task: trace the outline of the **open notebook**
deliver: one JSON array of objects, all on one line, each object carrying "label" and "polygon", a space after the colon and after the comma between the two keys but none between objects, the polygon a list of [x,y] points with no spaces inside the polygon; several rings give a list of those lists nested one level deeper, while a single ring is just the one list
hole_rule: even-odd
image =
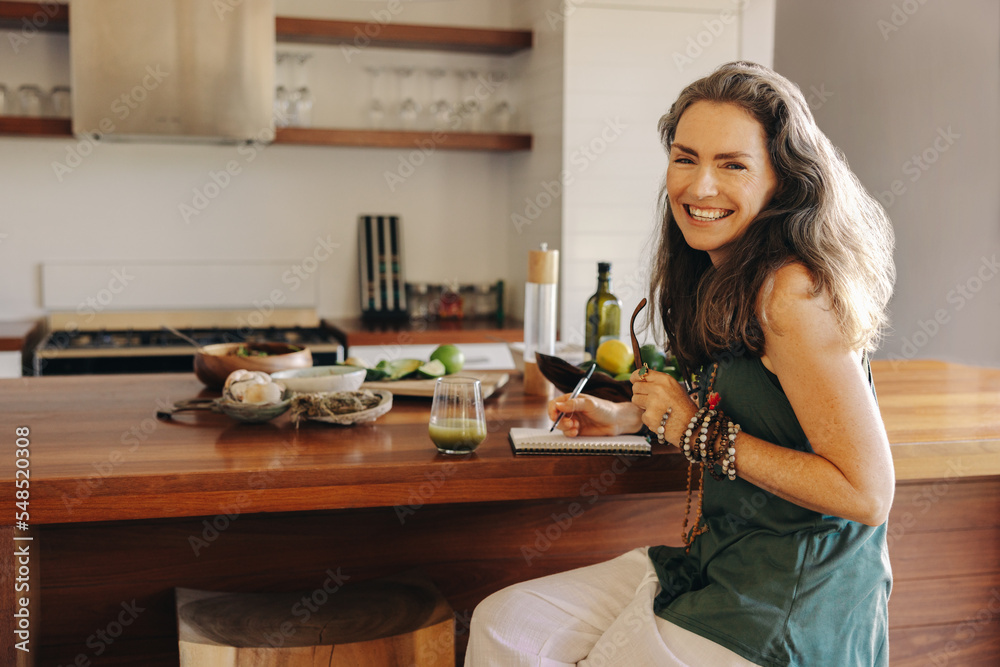
[{"label": "open notebook", "polygon": [[622,453],[635,456],[651,456],[651,446],[643,436],[627,435],[596,437],[567,437],[560,431],[550,433],[547,429],[511,428],[509,435],[512,448],[515,454],[570,454],[575,455],[618,454]]}]

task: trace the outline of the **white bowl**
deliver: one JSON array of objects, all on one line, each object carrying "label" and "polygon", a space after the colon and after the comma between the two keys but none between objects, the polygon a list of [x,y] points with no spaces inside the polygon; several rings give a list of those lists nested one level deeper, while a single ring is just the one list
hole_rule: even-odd
[{"label": "white bowl", "polygon": [[306,368],[284,370],[271,373],[271,377],[274,381],[283,383],[289,391],[296,393],[335,392],[358,390],[364,381],[367,373],[366,369],[357,366],[343,365],[317,366]]}]

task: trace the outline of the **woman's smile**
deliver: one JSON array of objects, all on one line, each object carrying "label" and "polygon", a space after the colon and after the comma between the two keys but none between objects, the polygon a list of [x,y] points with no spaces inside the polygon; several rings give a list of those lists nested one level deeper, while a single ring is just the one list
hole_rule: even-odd
[{"label": "woman's smile", "polygon": [[772,198],[777,186],[777,179],[770,161],[764,127],[743,109],[735,105],[702,101],[691,105],[680,118],[671,148],[667,176],[667,189],[673,216],[690,247],[706,251],[715,265],[725,256],[731,243],[740,237]]}]

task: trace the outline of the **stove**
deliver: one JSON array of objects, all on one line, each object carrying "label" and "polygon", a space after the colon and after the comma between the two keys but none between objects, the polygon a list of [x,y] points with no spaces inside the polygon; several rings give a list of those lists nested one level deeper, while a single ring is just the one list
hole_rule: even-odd
[{"label": "stove", "polygon": [[[179,313],[168,314],[158,313],[154,315],[135,316],[133,325],[119,326],[133,319],[122,315],[93,322],[87,329],[77,328],[76,321],[63,317],[50,318],[49,331],[35,348],[32,357],[33,372],[35,376],[50,375],[181,372],[193,370],[193,347],[173,334],[160,328],[159,324],[169,324],[198,342],[202,346],[219,343],[244,342],[281,342],[310,348],[314,365],[329,365],[344,361],[346,345],[343,334],[315,318],[306,317],[303,324],[294,323],[294,314],[268,319],[277,323],[267,327],[231,326],[235,319],[245,323],[248,319],[230,314],[218,318],[227,324],[213,326],[200,322],[197,326],[184,325],[194,320],[205,320],[205,315],[193,318]],[[159,323],[154,328],[152,319]]]}]

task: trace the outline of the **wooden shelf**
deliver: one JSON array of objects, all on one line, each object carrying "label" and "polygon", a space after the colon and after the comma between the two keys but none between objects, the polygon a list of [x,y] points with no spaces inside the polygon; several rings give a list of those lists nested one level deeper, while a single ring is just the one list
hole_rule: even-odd
[{"label": "wooden shelf", "polygon": [[276,40],[282,42],[333,45],[352,44],[359,48],[373,47],[388,48],[433,50],[502,55],[509,55],[532,47],[532,32],[528,30],[502,30],[384,23],[277,17],[276,22]]},{"label": "wooden shelf", "polygon": [[[359,48],[367,47],[433,50],[502,55],[509,55],[532,47],[533,39],[531,30],[503,30],[370,22],[314,19],[289,17],[276,17],[276,38],[277,42],[331,45],[353,44]],[[30,24],[36,30],[67,33],[69,9],[66,5],[41,5],[31,2],[0,1],[0,29],[19,30]]]},{"label": "wooden shelf", "polygon": [[528,134],[473,133],[430,132],[408,131],[335,129],[323,128],[294,128],[277,128],[275,144],[287,144],[354,147],[397,148],[415,148],[432,146],[436,149],[451,150],[503,151],[531,150],[532,136]]},{"label": "wooden shelf", "polygon": [[[533,136],[526,134],[422,132],[381,130],[363,130],[320,128],[277,128],[274,144],[382,148],[418,148],[432,146],[436,149],[448,150],[491,151],[502,152],[530,150]],[[0,116],[0,136],[47,137],[72,137],[71,120],[66,118],[49,118]]]},{"label": "wooden shelf", "polygon": [[43,5],[33,2],[25,2],[3,1],[0,5],[0,29],[9,30],[20,30],[28,26],[33,30],[45,32],[68,32],[68,6],[49,3]]},{"label": "wooden shelf", "polygon": [[[365,47],[435,50],[506,55],[531,48],[533,38],[530,30],[498,30],[484,29],[277,17],[276,22],[276,39],[281,42],[333,45],[350,44]],[[430,143],[436,148],[453,150],[496,151],[500,152],[530,150],[532,146],[531,134],[385,131],[320,128],[278,128],[275,144],[391,148],[409,148]],[[29,25],[39,30],[68,33],[68,7],[0,0],[0,29],[19,30]],[[8,117],[0,116],[0,136],[72,137],[70,119]]]},{"label": "wooden shelf", "polygon": [[72,137],[71,121],[69,118],[52,118],[9,116],[0,116],[0,135],[40,137]]}]

